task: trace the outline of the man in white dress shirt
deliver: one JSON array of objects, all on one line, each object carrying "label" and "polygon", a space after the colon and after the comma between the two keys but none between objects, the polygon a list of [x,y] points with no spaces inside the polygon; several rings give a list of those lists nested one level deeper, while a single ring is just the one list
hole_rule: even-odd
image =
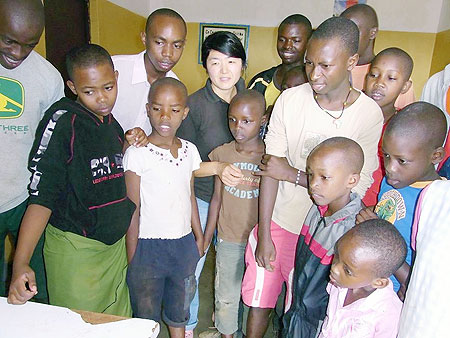
[{"label": "man in white dress shirt", "polygon": [[139,54],[127,55],[117,55],[112,57],[115,68],[119,73],[118,86],[118,96],[112,113],[125,132],[135,127],[141,127],[148,136],[152,132],[145,106],[151,84],[158,79],[166,76],[178,78],[171,70],[181,57],[185,44],[187,30],[185,20],[176,12],[167,8],[160,8],[151,13],[147,19],[145,31],[141,33],[141,39],[146,49]]}]

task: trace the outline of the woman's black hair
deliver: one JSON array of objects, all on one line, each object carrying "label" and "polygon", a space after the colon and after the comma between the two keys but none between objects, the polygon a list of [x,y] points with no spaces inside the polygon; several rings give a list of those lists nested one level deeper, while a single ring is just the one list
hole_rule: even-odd
[{"label": "woman's black hair", "polygon": [[204,41],[202,45],[201,52],[202,63],[204,68],[206,69],[206,62],[211,50],[215,50],[226,55],[230,57],[240,58],[242,61],[243,68],[246,64],[246,56],[244,48],[242,44],[235,34],[229,32],[223,31],[218,31],[208,36]]}]

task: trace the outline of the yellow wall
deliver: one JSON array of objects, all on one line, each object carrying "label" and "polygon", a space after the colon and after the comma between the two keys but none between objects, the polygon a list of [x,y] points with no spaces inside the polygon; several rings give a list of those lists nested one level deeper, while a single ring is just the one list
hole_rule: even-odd
[{"label": "yellow wall", "polygon": [[380,31],[378,34],[375,45],[375,51],[376,53],[388,47],[398,47],[406,51],[414,59],[414,67],[412,77],[416,99],[420,98],[423,87],[430,75],[430,70],[436,34],[432,33],[419,33],[409,32],[387,31]]},{"label": "yellow wall", "polygon": [[140,32],[145,28],[145,18],[129,11],[106,0],[90,0],[91,38],[91,42],[102,45],[106,49],[113,55],[118,54],[131,54],[140,52],[144,48],[139,36]]},{"label": "yellow wall", "polygon": [[441,32],[436,35],[434,50],[432,59],[430,72],[430,76],[437,72],[438,72],[444,69],[446,65],[450,63],[450,30],[446,30]]}]

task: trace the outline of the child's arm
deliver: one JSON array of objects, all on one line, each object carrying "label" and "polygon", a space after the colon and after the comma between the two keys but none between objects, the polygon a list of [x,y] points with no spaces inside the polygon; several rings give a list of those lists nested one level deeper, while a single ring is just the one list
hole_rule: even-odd
[{"label": "child's arm", "polygon": [[22,221],[20,228],[16,250],[13,263],[13,270],[8,297],[8,303],[15,304],[23,304],[38,293],[34,271],[30,268],[29,263],[35,248],[47,224],[51,214],[51,210],[43,206],[36,204],[30,204],[27,208]]},{"label": "child's arm", "polygon": [[128,263],[130,263],[134,255],[137,246],[139,231],[140,200],[140,177],[133,172],[128,170],[125,173],[125,179],[127,191],[127,195],[130,200],[137,206],[132,216],[131,222],[128,230],[126,236],[126,244]]},{"label": "child's arm", "polygon": [[377,214],[374,213],[374,206],[370,207],[369,207],[361,209],[357,216],[356,217],[356,224],[359,224],[367,220],[373,219],[377,219],[378,218]]},{"label": "child's arm", "polygon": [[217,175],[225,185],[233,187],[239,183],[243,176],[241,170],[232,164],[223,162],[214,161],[210,162],[200,162],[200,168],[194,171],[194,177],[203,177]]},{"label": "child's arm", "polygon": [[192,174],[191,181],[191,225],[195,238],[198,250],[200,256],[201,258],[204,254],[204,238],[200,222],[197,203],[194,191],[194,177]]},{"label": "child's arm", "polygon": [[216,228],[220,209],[222,202],[222,184],[219,178],[215,176],[214,192],[209,206],[207,223],[204,236],[204,251],[205,253],[211,242],[212,237]]},{"label": "child's arm", "polygon": [[399,296],[400,300],[404,301],[406,295],[407,287],[409,283],[409,280],[411,269],[408,263],[404,262],[400,268],[394,273],[394,275],[399,282],[400,284],[400,288],[397,293],[398,297]]},{"label": "child's arm", "polygon": [[272,215],[278,189],[279,181],[268,176],[262,176],[260,186],[259,206],[258,229],[258,239],[255,257],[258,266],[263,267],[269,271],[273,271],[273,266],[270,264],[276,259],[276,253],[274,245],[272,241],[270,229]]}]

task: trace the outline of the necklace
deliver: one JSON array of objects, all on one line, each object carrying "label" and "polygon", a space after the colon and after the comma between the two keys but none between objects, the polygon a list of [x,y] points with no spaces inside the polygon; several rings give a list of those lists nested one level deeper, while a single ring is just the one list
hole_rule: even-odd
[{"label": "necklace", "polygon": [[339,121],[339,120],[343,115],[344,110],[348,102],[349,97],[351,92],[353,88],[350,85],[350,88],[345,100],[344,100],[340,114],[336,117],[332,115],[329,111],[325,109],[319,104],[318,99],[318,94],[314,95],[314,98],[319,108],[332,118],[333,118],[333,124],[335,125],[336,129],[339,129],[342,124],[342,121]]}]

